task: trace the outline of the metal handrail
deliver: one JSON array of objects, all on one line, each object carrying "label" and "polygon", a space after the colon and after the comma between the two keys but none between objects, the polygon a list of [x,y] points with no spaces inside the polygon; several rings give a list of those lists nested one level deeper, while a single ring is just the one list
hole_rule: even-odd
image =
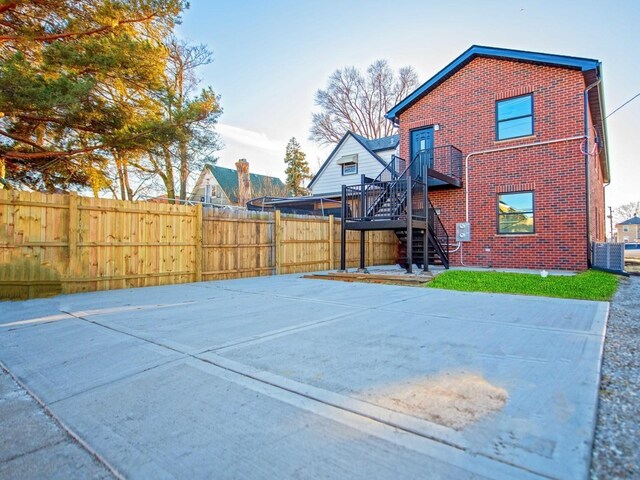
[{"label": "metal handrail", "polygon": [[[367,221],[376,220],[395,220],[408,219],[426,222],[429,236],[444,264],[448,266],[449,260],[449,235],[427,194],[428,188],[427,183],[429,176],[427,169],[432,168],[458,179],[462,178],[462,152],[455,147],[448,145],[418,152],[409,163],[395,154],[379,175],[374,180],[362,176],[360,185],[345,186],[343,191],[344,205],[344,219]],[[415,178],[412,178],[412,171],[416,162],[421,162]],[[422,198],[417,193],[423,192]],[[390,180],[383,180],[387,176]]]},{"label": "metal handrail", "polygon": [[449,253],[449,235],[437,212],[430,199],[429,200],[429,227],[432,231],[433,237],[438,243],[440,248],[446,256],[446,260],[448,263]]},{"label": "metal handrail", "polygon": [[[397,175],[401,178],[410,172],[415,162],[420,161],[423,163],[423,167],[427,166],[435,170],[455,178],[460,181],[462,177],[462,151],[452,145],[445,145],[443,146],[435,147],[428,149],[422,150],[416,154],[410,163],[401,174]],[[422,172],[424,168],[420,168],[419,171]]]}]

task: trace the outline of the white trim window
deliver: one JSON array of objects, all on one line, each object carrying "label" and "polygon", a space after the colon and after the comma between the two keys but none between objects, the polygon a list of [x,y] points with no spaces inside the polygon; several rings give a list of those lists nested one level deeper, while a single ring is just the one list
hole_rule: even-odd
[{"label": "white trim window", "polygon": [[342,176],[357,174],[358,171],[357,164],[352,162],[348,163],[342,164]]},{"label": "white trim window", "polygon": [[358,154],[354,154],[350,155],[345,155],[338,159],[336,163],[341,166],[342,176],[349,175],[357,174],[358,170]]}]

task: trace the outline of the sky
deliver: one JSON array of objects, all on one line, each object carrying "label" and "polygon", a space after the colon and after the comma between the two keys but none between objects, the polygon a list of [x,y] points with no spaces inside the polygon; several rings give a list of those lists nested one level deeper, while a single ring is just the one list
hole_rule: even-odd
[{"label": "sky", "polygon": [[[325,87],[330,74],[339,68],[353,65],[363,70],[376,59],[386,59],[394,70],[407,65],[415,69],[422,84],[473,44],[592,58],[602,61],[606,112],[611,112],[640,91],[640,0],[534,0],[417,1],[311,0],[191,0],[191,6],[183,15],[178,35],[194,43],[205,44],[213,51],[214,62],[202,68],[199,74],[203,86],[210,85],[221,97],[223,111],[217,129],[226,147],[217,153],[219,166],[232,167],[239,158],[247,158],[252,172],[277,176],[284,179],[284,155],[287,142],[293,136],[299,141],[314,172],[326,158],[332,147],[321,147],[309,140],[312,112],[319,111],[314,103],[314,92]],[[616,206],[640,199],[640,96],[608,119],[608,138],[612,183],[606,190],[607,205]]]}]

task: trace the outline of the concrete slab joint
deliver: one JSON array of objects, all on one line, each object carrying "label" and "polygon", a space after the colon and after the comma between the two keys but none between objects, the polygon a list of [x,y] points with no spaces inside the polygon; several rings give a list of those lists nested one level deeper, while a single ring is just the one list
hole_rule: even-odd
[{"label": "concrete slab joint", "polygon": [[[0,305],[0,360],[78,440],[107,464],[106,474],[134,478],[421,478],[427,470],[433,478],[587,478],[597,399],[600,359],[609,304],[585,301],[456,292],[394,285],[313,281],[294,275],[277,276],[62,296],[52,299]],[[16,438],[15,421],[48,432],[33,415],[0,414],[0,438]],[[1,452],[0,471],[30,479],[38,476],[18,469],[10,453]],[[58,433],[39,436],[52,452],[67,448]],[[0,389],[0,413],[8,411],[10,390]]]}]

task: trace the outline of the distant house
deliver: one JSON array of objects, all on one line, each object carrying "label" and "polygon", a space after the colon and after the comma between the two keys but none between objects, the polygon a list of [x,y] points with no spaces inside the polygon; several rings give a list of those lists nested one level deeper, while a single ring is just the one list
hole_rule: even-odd
[{"label": "distant house", "polygon": [[254,210],[279,210],[286,213],[341,216],[341,195],[342,185],[350,185],[359,182],[363,174],[369,179],[375,178],[380,172],[388,166],[397,150],[399,142],[399,136],[395,135],[374,139],[369,139],[348,130],[337,144],[308,185],[311,195],[300,197],[257,196],[248,204],[248,208]]},{"label": "distant house", "polygon": [[399,142],[399,135],[394,135],[376,139],[368,139],[349,130],[338,143],[311,181],[308,186],[314,196],[341,196],[341,185],[349,185],[357,183],[363,174],[367,177],[374,178],[379,174],[382,168],[386,167],[397,150]]},{"label": "distant house", "polygon": [[616,230],[617,238],[618,242],[627,243],[640,243],[640,217],[634,215],[634,217],[620,223],[616,224]]},{"label": "distant house", "polygon": [[216,205],[228,205],[245,206],[248,201],[257,196],[287,196],[286,185],[278,177],[249,173],[249,163],[244,159],[240,159],[236,164],[236,170],[211,164],[206,164],[199,176],[190,197],[191,201],[210,203]]}]

